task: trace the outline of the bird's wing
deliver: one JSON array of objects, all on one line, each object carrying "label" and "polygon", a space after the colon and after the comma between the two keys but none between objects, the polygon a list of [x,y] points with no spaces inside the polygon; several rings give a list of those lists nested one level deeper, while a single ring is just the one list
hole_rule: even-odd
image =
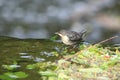
[{"label": "bird's wing", "polygon": [[82,39],[85,38],[87,32],[88,31],[84,30],[79,33],[79,34]]},{"label": "bird's wing", "polygon": [[67,36],[69,37],[69,40],[74,41],[82,40],[81,34],[80,36],[77,32],[71,31],[70,32]]}]

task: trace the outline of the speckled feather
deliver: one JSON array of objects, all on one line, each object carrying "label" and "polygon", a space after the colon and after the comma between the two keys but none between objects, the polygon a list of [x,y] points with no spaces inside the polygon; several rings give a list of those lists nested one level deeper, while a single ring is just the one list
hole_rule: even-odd
[{"label": "speckled feather", "polygon": [[76,33],[78,32],[70,31],[69,31],[67,36],[68,36],[71,41],[77,41],[82,40],[82,34]]}]

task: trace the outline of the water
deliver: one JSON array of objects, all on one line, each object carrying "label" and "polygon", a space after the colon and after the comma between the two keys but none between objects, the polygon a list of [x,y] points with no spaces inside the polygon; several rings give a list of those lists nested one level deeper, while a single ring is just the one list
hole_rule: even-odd
[{"label": "water", "polygon": [[[16,67],[15,71],[22,71],[28,74],[30,75],[24,80],[40,80],[41,80],[40,76],[37,72],[37,69],[33,70],[30,70],[26,69],[27,65],[32,64],[39,62],[50,61],[54,61],[58,58],[54,56],[51,52],[56,50],[55,47],[55,46],[59,46],[59,43],[54,42],[49,40],[41,39],[21,39],[6,37],[0,37],[0,46],[1,44],[0,51],[0,74],[4,74],[2,73],[7,72],[9,71],[5,69],[4,70],[3,65],[11,65],[9,66],[13,68]],[[17,65],[13,63],[15,63],[16,61]],[[23,80],[25,79],[21,79]]]}]

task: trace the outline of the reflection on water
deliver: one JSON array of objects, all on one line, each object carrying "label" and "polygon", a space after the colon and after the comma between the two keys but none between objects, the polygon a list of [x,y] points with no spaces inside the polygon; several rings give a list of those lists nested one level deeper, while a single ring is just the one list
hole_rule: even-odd
[{"label": "reflection on water", "polygon": [[[55,31],[65,28],[66,29],[78,31],[78,32],[85,28],[86,29],[91,33],[87,39],[87,41],[92,42],[97,42],[104,39],[105,38],[111,37],[111,35],[120,35],[120,27],[119,11],[119,0],[96,0],[98,1],[92,0],[0,0],[0,35],[5,35],[20,38],[48,38],[52,35],[53,35]],[[116,39],[112,41],[118,43],[120,39]],[[114,33],[113,31],[114,29]],[[106,33],[107,31],[107,35]]]},{"label": "reflection on water", "polygon": [[55,56],[50,52],[42,51],[40,52],[39,57],[35,56],[34,57],[31,55],[27,53],[18,53],[20,54],[20,58],[22,59],[26,59],[29,60],[27,59],[32,60],[36,62],[41,62],[46,61],[46,59],[41,57],[40,56],[45,56],[46,58],[53,57]]},{"label": "reflection on water", "polygon": [[44,60],[46,59],[37,57],[33,60],[36,62],[41,62],[46,61]]},{"label": "reflection on water", "polygon": [[33,59],[33,57],[31,56],[19,56],[22,58],[29,59]]}]

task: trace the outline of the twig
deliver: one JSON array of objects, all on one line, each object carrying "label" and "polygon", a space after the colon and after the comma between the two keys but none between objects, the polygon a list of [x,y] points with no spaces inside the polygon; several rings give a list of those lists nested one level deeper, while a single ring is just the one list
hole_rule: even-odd
[{"label": "twig", "polygon": [[115,36],[111,37],[102,41],[101,41],[94,45],[95,46],[106,42],[115,38],[120,37],[118,36]]},{"label": "twig", "polygon": [[92,46],[90,46],[80,51],[79,51],[75,54],[67,58],[65,58],[65,60],[69,60],[74,57],[75,57],[84,51],[90,49],[88,48],[94,47],[98,45],[106,42],[115,38],[120,37],[118,36],[115,36],[111,37],[102,41],[99,42]]}]

